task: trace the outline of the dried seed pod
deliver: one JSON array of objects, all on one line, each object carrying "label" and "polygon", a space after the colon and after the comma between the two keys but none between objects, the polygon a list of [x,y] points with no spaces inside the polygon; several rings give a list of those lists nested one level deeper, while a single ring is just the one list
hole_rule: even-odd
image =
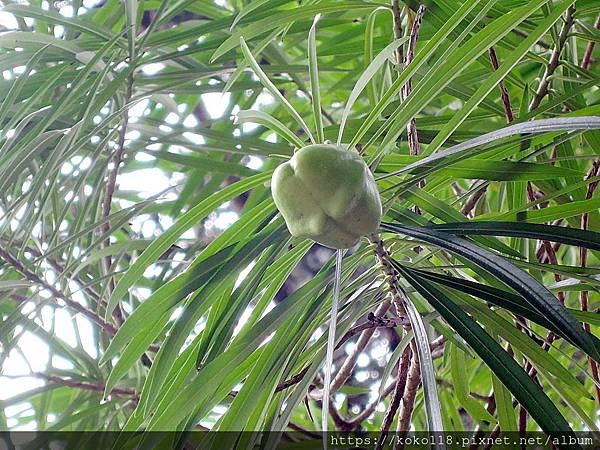
[{"label": "dried seed pod", "polygon": [[342,249],[352,247],[360,237],[376,231],[380,223],[382,215],[382,205],[375,181],[368,167],[358,153],[330,144],[319,144],[304,147],[296,152],[290,160],[276,168],[272,178],[272,193],[275,203],[285,220],[290,233],[294,236],[309,238],[327,247]]}]

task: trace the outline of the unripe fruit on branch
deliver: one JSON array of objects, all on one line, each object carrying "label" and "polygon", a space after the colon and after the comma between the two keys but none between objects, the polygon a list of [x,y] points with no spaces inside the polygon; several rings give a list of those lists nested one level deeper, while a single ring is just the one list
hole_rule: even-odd
[{"label": "unripe fruit on branch", "polygon": [[330,144],[317,144],[304,147],[297,151],[289,161],[281,165],[274,171],[272,179],[272,194],[276,205],[283,216],[290,232],[293,236],[309,238],[325,246],[337,249],[351,248],[360,237],[375,232],[380,224],[382,213],[382,205],[375,181],[368,167],[358,153]]}]

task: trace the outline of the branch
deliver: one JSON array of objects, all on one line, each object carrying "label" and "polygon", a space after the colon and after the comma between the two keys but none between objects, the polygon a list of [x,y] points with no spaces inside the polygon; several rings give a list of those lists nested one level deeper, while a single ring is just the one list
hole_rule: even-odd
[{"label": "branch", "polygon": [[519,434],[521,438],[525,438],[526,437],[527,427],[527,412],[525,408],[521,405],[519,411],[519,417],[517,426],[518,428]]},{"label": "branch", "polygon": [[575,6],[571,5],[567,10],[564,22],[560,32],[556,46],[552,54],[541,81],[535,96],[529,107],[529,111],[531,111],[538,107],[543,99],[548,93],[550,82],[550,78],[555,72],[559,64],[559,59],[568,37],[569,32],[573,25],[574,21],[573,15],[575,11]]},{"label": "branch", "polygon": [[[547,240],[542,240],[541,243],[545,251],[547,257],[550,263],[554,265],[558,265],[558,261],[555,248],[552,243]],[[533,189],[532,183],[529,180],[527,183],[527,192],[528,198],[530,202],[535,202],[537,198],[536,194]],[[557,295],[560,302],[564,304],[565,300],[564,293],[559,291]],[[554,273],[555,281],[561,281],[561,277],[559,273]],[[543,209],[544,205],[537,205],[536,209]],[[545,261],[540,260],[541,264]]]},{"label": "branch", "polygon": [[[469,216],[472,211],[475,207],[480,199],[484,196],[487,190],[488,184],[486,184],[473,193],[469,198],[461,210],[461,211],[465,216]],[[473,182],[477,184],[477,181]]]},{"label": "branch", "polygon": [[[102,203],[102,218],[106,220],[101,226],[101,233],[104,234],[110,230],[110,222],[108,218],[110,215],[112,207],[112,201],[116,187],[116,182],[120,166],[123,160],[125,137],[129,120],[129,108],[124,108],[122,114],[122,121],[117,142],[117,149],[113,156],[113,168],[108,177],[106,191]],[[127,78],[126,92],[123,104],[125,105],[129,104],[132,96],[133,86],[133,71]],[[120,326],[124,321],[123,315],[119,305],[113,310],[113,316]],[[112,262],[112,256],[108,255],[103,258],[103,264],[106,274],[110,273]],[[107,292],[110,295],[114,289],[115,285],[114,279],[110,278]],[[110,240],[108,236],[103,246],[107,248],[110,244]]]},{"label": "branch", "polygon": [[308,371],[309,367],[310,366],[306,366],[303,370],[289,379],[282,382],[278,384],[275,390],[275,392],[279,392],[288,388],[300,382],[304,377]]},{"label": "branch", "polygon": [[[493,395],[489,395],[480,394],[476,392],[469,392],[469,395],[476,399],[487,402],[494,404],[494,399]],[[442,378],[436,378],[436,383],[451,390],[454,390],[454,386],[451,382],[446,379]],[[488,409],[489,412],[489,406]]]},{"label": "branch", "polygon": [[376,316],[374,313],[369,313],[367,317],[367,321],[357,325],[348,330],[338,343],[336,349],[340,348],[342,345],[353,337],[365,330],[379,328],[394,328],[400,325],[405,326],[409,323],[406,320],[398,318],[385,318]]},{"label": "branch", "polygon": [[[402,39],[401,15],[400,2],[397,0],[392,1],[393,25],[393,33],[395,39]],[[401,44],[396,51],[396,58],[397,66],[399,70],[404,60],[404,52],[403,47]]]},{"label": "branch", "polygon": [[333,420],[338,431],[347,432],[351,431],[352,428],[348,420],[347,420],[341,415],[339,411],[335,406],[336,405],[331,405],[329,413]]},{"label": "branch", "polygon": [[[592,57],[593,51],[595,47],[595,41],[589,41],[586,47],[583,58],[581,67],[588,71],[592,64]],[[595,24],[595,29],[600,29],[600,15],[599,15]]]},{"label": "branch", "polygon": [[401,401],[404,394],[409,369],[411,360],[411,350],[410,346],[407,346],[402,355],[398,367],[398,373],[391,402],[385,414],[378,439],[377,443],[376,450],[380,450],[382,449]]},{"label": "branch", "polygon": [[350,426],[350,430],[352,430],[362,423],[362,422],[370,417],[376,409],[381,400],[389,395],[393,391],[395,387],[395,383],[392,383],[385,389],[380,398],[376,399],[365,407],[359,414],[348,421],[348,425]]},{"label": "branch", "polygon": [[[407,67],[413,60],[418,36],[424,13],[426,9],[425,5],[420,5],[417,12],[412,26],[408,49],[404,63],[404,67]],[[418,155],[420,152],[420,148],[419,144],[415,118],[413,116],[407,126],[407,132],[409,149],[411,155]],[[410,94],[412,89],[412,82],[409,78],[402,89],[402,101],[406,100]],[[422,180],[419,184],[423,185]]]},{"label": "branch", "polygon": [[305,435],[314,439],[321,439],[323,436],[319,433],[311,431],[292,422],[288,422],[288,427],[293,430],[301,433]]},{"label": "branch", "polygon": [[[52,268],[57,274],[59,279],[65,277],[73,280],[94,300],[99,304],[101,300],[100,294],[91,286],[84,281],[80,276],[74,273],[67,273],[65,268],[57,260],[42,253],[37,249],[30,246],[26,246],[25,249],[37,258],[45,259]],[[149,351],[156,353],[159,349],[158,345],[154,344],[148,347]],[[17,298],[13,297],[14,300],[21,302],[27,301],[28,297]],[[19,243],[20,246],[23,243]]]},{"label": "branch", "polygon": [[[351,329],[340,339],[335,348],[336,349],[340,348],[345,342],[360,332],[367,330],[374,330],[377,328],[391,328],[400,325],[406,325],[405,320],[399,319],[382,319],[377,317],[371,312],[368,317],[369,322],[367,322],[357,325]],[[300,382],[308,372],[309,366],[307,366],[297,374],[277,385],[275,392],[279,392],[288,388]],[[437,359],[443,355],[444,346],[443,345],[446,341],[446,336],[440,336],[431,342],[432,359]],[[311,391],[311,398],[318,400],[322,399],[322,390]],[[235,394],[230,393],[230,395],[235,396]]]},{"label": "branch", "polygon": [[402,406],[400,410],[397,428],[397,432],[404,432],[409,430],[412,413],[414,406],[415,397],[421,380],[420,375],[420,369],[419,358],[415,347],[412,350],[413,355],[403,398]]},{"label": "branch", "polygon": [[[356,325],[346,332],[342,338],[338,342],[335,347],[336,350],[343,346],[343,344],[358,334],[369,330],[373,332],[378,328],[393,328],[404,322],[399,319],[389,319],[376,316],[373,312],[368,314],[367,321]],[[302,371],[290,378],[278,384],[276,388],[275,392],[279,392],[288,388],[300,382],[308,372],[309,366],[306,366]],[[316,398],[321,398],[317,396]]]},{"label": "branch", "polygon": [[[25,246],[25,250],[37,258],[46,260],[48,263],[57,274],[59,279],[64,276],[67,278],[73,279],[88,295],[98,303],[100,302],[100,294],[91,286],[87,283],[78,275],[73,273],[67,274],[64,266],[55,259],[44,254],[35,247]],[[18,243],[18,245],[22,245],[24,243]]]},{"label": "branch", "polygon": [[[485,431],[482,427],[481,421],[476,427],[473,434],[475,441],[469,446],[469,450],[478,450],[480,446],[476,444],[485,435]],[[492,387],[490,394],[487,398],[486,410],[493,416],[496,411],[496,404],[494,391]]]},{"label": "branch", "polygon": [[402,318],[406,317],[406,313],[403,306],[404,295],[399,286],[399,281],[396,272],[391,263],[392,258],[389,252],[386,248],[382,239],[378,234],[375,233],[368,236],[370,242],[375,245],[374,252],[381,266],[392,295],[392,301],[396,307],[398,316]]},{"label": "branch", "polygon": [[[391,256],[388,250],[385,248],[384,243],[380,236],[376,234],[369,235],[369,240],[375,244],[375,253],[382,267],[392,294],[392,299],[397,313],[399,317],[406,317],[406,312],[404,308],[405,296],[403,292],[400,288],[396,272],[391,263]],[[403,390],[403,400],[398,425],[397,432],[408,428],[403,428],[410,419],[414,405],[414,401],[420,381],[420,368],[418,355],[416,351],[414,338],[411,342],[412,352],[409,372],[406,384]],[[405,325],[406,332],[410,329],[410,325]],[[444,339],[438,339],[438,343],[443,343]]]},{"label": "branch", "polygon": [[[40,372],[35,372],[27,375],[42,379],[54,384],[75,388],[103,393],[105,389],[105,383],[97,383],[83,382],[70,379],[66,379]],[[113,388],[110,393],[113,395],[132,397],[137,403],[138,395],[133,389],[119,388]]]},{"label": "branch", "polygon": [[[361,332],[353,351],[345,360],[339,370],[332,382],[330,390],[332,394],[345,384],[350,377],[352,373],[357,360],[358,356],[366,347],[374,333],[375,328],[370,328]],[[375,317],[380,318],[384,316],[391,306],[391,302],[388,300],[384,300],[377,308],[373,314]]]},{"label": "branch", "polygon": [[[468,217],[473,209],[475,208],[479,200],[486,194],[489,184],[485,184],[471,195],[463,207],[461,211],[464,215]],[[501,80],[498,84],[507,122],[510,124],[514,119],[510,97],[503,80]],[[494,71],[498,70],[499,64],[496,53],[492,46],[488,50],[489,57]]]},{"label": "branch", "polygon": [[[413,61],[419,30],[426,7],[421,4],[412,24],[407,54],[405,58],[403,54],[403,47],[399,46],[396,51],[397,69],[399,73]],[[415,118],[412,117],[407,126],[407,138],[410,155],[418,155],[420,152]],[[393,32],[396,39],[402,38],[401,20],[399,0],[393,0],[392,4],[393,20]],[[412,87],[412,80],[409,78],[400,91],[400,102],[403,103],[411,93]],[[425,184],[425,180],[420,180],[418,186],[422,188]],[[414,212],[420,215],[420,208],[415,205]],[[410,13],[410,8],[406,10]]]},{"label": "branch", "polygon": [[[352,431],[361,424],[364,420],[368,419],[375,410],[382,399],[388,396],[396,387],[398,383],[392,383],[382,391],[382,396],[366,406],[365,409],[353,418],[348,420],[340,416],[338,411],[334,408],[330,408],[330,412],[337,427],[342,431]],[[446,341],[445,337],[441,336],[431,343],[432,350],[432,358],[437,359],[443,355],[443,345]],[[398,377],[402,372],[400,369],[399,371]],[[420,371],[418,377],[420,381]],[[311,397],[315,398],[312,394]]]},{"label": "branch", "polygon": [[[529,35],[528,34],[517,29],[512,29],[511,32],[525,39],[529,37]],[[538,45],[543,48],[549,51],[551,47],[546,42],[539,40],[535,44]]]},{"label": "branch", "polygon": [[54,297],[62,300],[69,307],[85,316],[93,322],[99,325],[102,330],[106,332],[110,336],[114,336],[116,330],[114,326],[95,313],[79,303],[73,300],[55,287],[42,279],[36,274],[28,269],[19,261],[2,248],[0,248],[0,258],[2,258],[27,279],[32,282],[49,291]]},{"label": "branch", "polygon": [[[504,80],[500,80],[499,87],[507,121],[509,123],[513,122],[514,118],[509,94],[504,83]],[[494,71],[498,70],[499,66],[496,53],[493,47],[489,47],[488,51],[490,58]]]},{"label": "branch", "polygon": [[[545,251],[546,258],[551,265],[558,265],[558,261],[555,248],[552,243],[546,240],[541,240],[541,246]],[[549,331],[542,347],[543,350],[547,352],[550,348],[552,344],[558,337],[553,331]],[[537,375],[537,371],[533,366],[530,361],[526,360],[525,369],[535,381]],[[534,202],[536,199],[536,195],[533,189],[531,182],[527,181],[527,194],[530,202]],[[565,297],[563,292],[558,292],[557,295],[559,301],[564,305],[565,301]],[[536,255],[540,263],[544,263],[543,255],[536,251]],[[559,282],[562,278],[560,274],[554,273],[555,281]],[[517,320],[524,324],[526,322],[524,318],[520,316],[517,316]],[[542,209],[548,205],[538,205],[536,209]],[[525,330],[523,331],[531,337],[533,336]],[[521,327],[517,321],[517,328],[521,329]]]}]

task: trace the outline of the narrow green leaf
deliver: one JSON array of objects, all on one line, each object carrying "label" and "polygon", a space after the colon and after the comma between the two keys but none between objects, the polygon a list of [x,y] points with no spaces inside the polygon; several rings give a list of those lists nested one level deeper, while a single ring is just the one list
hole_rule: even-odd
[{"label": "narrow green leaf", "polygon": [[135,50],[136,49],[135,42],[137,31],[137,0],[125,0],[125,12],[127,27],[127,31],[129,50],[129,60],[132,64],[136,57]]},{"label": "narrow green leaf", "polygon": [[295,147],[299,149],[306,145],[305,143],[281,122],[265,112],[253,110],[242,110],[235,115],[236,123],[256,123],[267,127],[282,137]]},{"label": "narrow green leaf", "polygon": [[544,392],[500,345],[485,332],[482,327],[457,306],[447,297],[425,280],[415,278],[407,272],[398,264],[396,268],[428,301],[485,362],[496,375],[526,409],[543,430],[551,436],[562,436],[566,433],[574,433],[567,422]]},{"label": "narrow green leaf", "polygon": [[[373,60],[373,47],[375,23],[379,12],[385,11],[389,12],[393,15],[392,11],[387,8],[379,7],[369,14],[365,28],[364,49],[363,53],[364,55],[364,61],[363,63],[366,70]],[[371,107],[374,108],[378,100],[376,96],[377,87],[375,78],[372,77],[367,86],[369,101]],[[341,138],[337,141],[341,142]]]},{"label": "narrow green leaf", "polygon": [[236,27],[240,20],[251,12],[270,1],[271,0],[254,0],[247,5],[238,13],[233,22],[230,28],[231,31]]},{"label": "narrow green leaf", "polygon": [[54,44],[49,43],[44,46],[35,52],[27,64],[24,71],[12,84],[7,94],[4,98],[0,107],[0,123],[3,123],[7,115],[15,100],[20,94],[22,90],[25,86],[32,71],[41,57],[49,46]]},{"label": "narrow green leaf", "polygon": [[[547,164],[474,158],[465,160],[460,160],[438,172],[455,178],[476,179],[496,181],[519,181],[552,180],[557,178],[572,177],[580,177],[584,175],[569,168],[554,166]],[[392,172],[396,169],[417,162],[419,158],[408,155],[399,155],[395,154],[386,156],[378,166],[376,170],[384,172]],[[425,171],[436,167],[433,163],[422,167]],[[421,171],[415,169],[414,173],[418,175]]]},{"label": "narrow green leaf", "polygon": [[[3,7],[3,11],[11,13],[18,17],[30,17],[42,21],[61,25],[68,29],[72,29],[98,37],[104,40],[111,40],[114,35],[110,30],[89,21],[81,17],[68,18],[62,15],[55,10],[44,10],[38,7],[24,4],[8,4]],[[124,49],[126,44],[124,39],[121,39]]]},{"label": "narrow green leaf", "polygon": [[389,231],[406,235],[445,249],[471,261],[512,288],[518,293],[539,313],[544,316],[557,328],[561,328],[570,341],[598,360],[600,356],[590,336],[586,334],[582,326],[548,290],[530,275],[504,259],[464,239],[437,231],[394,224],[383,223],[382,228]]},{"label": "narrow green leaf", "polygon": [[342,140],[344,128],[349,114],[354,104],[366,86],[368,86],[371,81],[384,64],[393,54],[397,48],[408,40],[408,36],[404,38],[395,40],[383,49],[369,64],[357,81],[351,92],[344,109],[340,123],[337,144],[340,145]]},{"label": "narrow green leaf", "polygon": [[312,106],[315,123],[316,135],[317,143],[323,143],[324,141],[321,97],[320,93],[318,65],[316,47],[316,30],[317,24],[321,16],[320,12],[315,17],[309,32],[308,43],[309,60],[308,60],[310,80],[310,87],[312,99]]},{"label": "narrow green leaf", "polygon": [[153,241],[121,278],[111,296],[106,309],[106,317],[110,317],[110,315],[120,300],[131,286],[142,277],[147,267],[153,263],[185,232],[221,204],[263,183],[269,179],[271,172],[256,175],[235,183],[215,193],[179,217],[176,223],[174,224],[159,237]]},{"label": "narrow green leaf", "polygon": [[496,404],[496,413],[501,430],[509,432],[518,430],[516,422],[515,411],[512,404],[512,397],[509,391],[504,384],[500,381],[496,375],[492,374],[491,375],[494,397]]},{"label": "narrow green leaf", "polygon": [[507,236],[531,239],[545,240],[582,247],[594,250],[600,250],[600,233],[592,231],[558,226],[520,222],[496,221],[483,221],[477,221],[450,223],[430,225],[427,227],[438,231],[449,232],[458,235],[480,235]]},{"label": "narrow green leaf", "polygon": [[420,314],[408,297],[405,297],[404,304],[414,335],[417,351],[419,355],[419,362],[424,392],[425,405],[427,413],[428,425],[428,431],[433,432],[439,432],[443,431],[443,425],[441,415],[441,410],[438,393],[435,374],[428,335],[424,322]]},{"label": "narrow green leaf", "polygon": [[587,130],[600,129],[600,117],[589,116],[585,117],[565,117],[535,120],[509,126],[480,136],[431,155],[383,177],[383,178],[409,172],[421,167],[432,165],[437,169],[448,166],[470,154],[469,150],[515,135],[531,133],[534,134],[561,131]]},{"label": "narrow green leaf", "polygon": [[306,5],[289,10],[278,12],[263,19],[257,20],[249,25],[237,30],[228,38],[222,43],[212,56],[211,60],[215,61],[223,55],[237,46],[241,38],[248,40],[267,32],[277,27],[299,20],[305,20],[313,18],[315,14],[326,14],[350,10],[355,13],[359,13],[363,10],[369,10],[374,9],[377,5],[355,0],[346,0],[341,3],[333,1],[323,1],[316,5]]},{"label": "narrow green leaf", "polygon": [[464,353],[458,349],[454,344],[445,349],[450,352],[450,369],[454,391],[458,401],[469,414],[475,419],[479,421],[486,421],[490,423],[494,423],[495,419],[485,408],[472,397],[470,393],[468,373],[465,372],[467,365]]},{"label": "narrow green leaf", "polygon": [[431,154],[441,147],[444,142],[460,125],[466,118],[505,76],[518,64],[531,48],[547,31],[556,21],[560,19],[562,13],[572,4],[572,0],[567,0],[558,4],[533,31],[529,33],[528,37],[521,42],[518,47],[505,58],[499,68],[491,73],[484,83],[480,86],[470,99],[465,104],[440,131],[424,152],[425,155]]},{"label": "narrow green leaf", "polygon": [[313,144],[315,141],[308,127],[302,118],[289,102],[271,81],[260,67],[258,63],[254,58],[243,37],[240,40],[240,44],[246,60],[253,70],[256,75],[260,80],[263,85],[274,97],[280,101],[285,108],[306,133]]}]

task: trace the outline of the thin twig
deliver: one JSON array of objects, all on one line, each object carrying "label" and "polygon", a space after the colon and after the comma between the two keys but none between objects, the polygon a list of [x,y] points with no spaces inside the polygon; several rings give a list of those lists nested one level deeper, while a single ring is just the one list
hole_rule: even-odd
[{"label": "thin twig", "polygon": [[[345,384],[352,374],[356,362],[359,355],[366,347],[375,331],[375,328],[370,328],[362,331],[352,352],[345,360],[336,375],[331,385],[330,391],[332,394]],[[378,318],[384,317],[384,316],[392,304],[389,300],[384,300],[377,308],[374,313],[374,316]]]},{"label": "thin twig", "polygon": [[527,428],[527,414],[528,414],[525,408],[521,405],[519,411],[518,429],[519,433],[521,439],[526,438]]},{"label": "thin twig", "polygon": [[[300,382],[308,372],[309,366],[306,366],[302,371],[290,378],[278,384],[276,388],[276,392],[286,389]],[[433,340],[430,345],[432,359],[440,358],[444,353],[444,345],[447,340],[445,336],[440,336]],[[315,400],[320,400],[322,397],[322,389],[313,389],[310,393],[310,397]],[[371,329],[380,328],[389,328],[391,325],[380,325],[375,322],[371,324]],[[402,324],[403,326],[406,324],[404,320],[398,320],[395,321],[396,326]],[[336,350],[343,345],[344,341],[340,340],[336,346]],[[386,321],[393,321],[393,319],[383,319]],[[360,328],[362,324],[356,326]]]},{"label": "thin twig", "polygon": [[[474,209],[479,201],[487,192],[488,184],[486,184],[474,192],[468,199],[461,211],[464,215],[468,217]],[[503,105],[506,119],[509,124],[514,121],[514,119],[510,97],[503,80],[501,80],[498,85],[499,87],[501,98]],[[498,70],[499,64],[496,53],[492,46],[488,50],[489,57],[494,71]],[[475,180],[473,187],[477,182]]]},{"label": "thin twig", "polygon": [[[528,34],[517,29],[513,29],[512,32],[513,33],[525,39],[529,37],[529,35]],[[547,50],[550,50],[551,46],[546,43],[540,40],[536,42],[536,45],[538,45],[543,48]]]},{"label": "thin twig", "polygon": [[[489,395],[480,394],[476,392],[470,392],[469,395],[474,398],[483,401],[488,402],[493,398],[491,394]],[[455,389],[454,385],[448,380],[444,378],[436,378],[436,383],[451,390]]]},{"label": "thin twig", "polygon": [[68,297],[68,296],[27,268],[19,261],[3,249],[0,248],[0,258],[4,259],[10,265],[27,279],[37,285],[49,291],[54,297],[63,301],[69,307],[85,316],[93,322],[99,325],[102,330],[106,332],[109,336],[113,336],[117,332],[114,326],[106,321],[96,313],[88,309],[84,306]]},{"label": "thin twig", "polygon": [[292,422],[288,422],[288,427],[293,430],[301,433],[305,435],[314,439],[322,439],[322,434],[311,431]]},{"label": "thin twig", "polygon": [[[500,90],[501,98],[505,112],[507,123],[513,122],[514,118],[509,94],[503,80],[501,80],[498,85]],[[488,50],[489,55],[494,71],[498,70],[499,65],[496,53],[493,47],[490,47]]]},{"label": "thin twig", "polygon": [[410,423],[416,395],[421,379],[420,374],[421,376],[419,358],[415,347],[412,350],[413,356],[412,354],[411,366],[409,371],[405,389],[397,427],[397,432],[404,432],[410,430]]},{"label": "thin twig", "polygon": [[335,405],[331,405],[329,413],[334,422],[335,426],[338,431],[347,432],[351,431],[351,427],[348,421],[342,416],[340,412]]},{"label": "thin twig", "polygon": [[[593,62],[592,57],[595,46],[595,41],[590,40],[587,44],[584,54],[581,66],[584,70],[589,70]],[[600,15],[599,15],[595,24],[595,29],[600,29]]]},{"label": "thin twig", "polygon": [[[102,216],[105,220],[101,227],[101,233],[104,234],[110,230],[110,222],[108,219],[112,209],[112,202],[116,187],[116,183],[120,166],[123,161],[123,157],[125,146],[125,140],[129,119],[129,108],[124,108],[122,113],[121,126],[117,141],[117,149],[114,154],[112,159],[113,167],[108,177],[106,190],[102,203]],[[126,105],[130,103],[133,91],[133,72],[128,77],[126,87],[126,92],[123,104]],[[113,312],[113,316],[119,325],[125,321],[120,307],[118,304]],[[103,264],[106,274],[110,273],[112,263],[112,259],[110,255],[106,255],[103,259]],[[114,278],[109,279],[108,292],[110,296],[115,286]],[[107,238],[104,243],[104,247],[108,247],[111,239]]]},{"label": "thin twig", "polygon": [[[479,450],[479,445],[478,443],[481,438],[485,436],[485,432],[482,427],[482,423],[480,421],[476,427],[473,434],[474,438],[474,442],[469,446],[469,450]],[[490,394],[487,398],[486,410],[493,416],[496,411],[496,404],[493,387]],[[473,395],[473,393],[470,394]]]},{"label": "thin twig", "polygon": [[[399,317],[406,317],[406,312],[404,307],[405,297],[404,293],[399,286],[399,281],[396,272],[391,263],[392,258],[383,241],[380,236],[376,234],[369,235],[369,241],[375,244],[374,251],[381,265],[392,295],[392,301]],[[397,431],[402,431],[406,421],[410,422],[414,405],[414,398],[420,382],[420,368],[418,355],[416,349],[415,339],[413,339],[410,344],[411,348],[410,369],[404,390],[402,406],[400,411]],[[405,331],[410,331],[410,325],[405,325]]]},{"label": "thin twig", "polygon": [[558,37],[558,40],[545,71],[537,90],[536,94],[529,107],[529,111],[531,111],[538,107],[548,92],[550,84],[550,78],[555,72],[559,65],[560,57],[568,37],[569,32],[573,25],[574,19],[575,6],[571,5],[567,10],[565,17],[564,22]]},{"label": "thin twig", "polygon": [[[546,253],[546,248],[540,243],[536,251],[536,258],[541,262],[545,264],[549,261],[547,256]],[[558,251],[558,247],[560,247],[555,242],[552,246],[555,252]]]},{"label": "thin twig", "polygon": [[[556,265],[558,264],[558,260],[555,249],[551,242],[547,240],[542,240],[541,244],[544,248],[546,256],[551,264]],[[529,180],[527,183],[527,192],[528,198],[530,202],[534,202],[537,200],[537,196],[533,189],[532,183]],[[560,302],[564,304],[565,300],[564,293],[558,291],[557,296]],[[559,273],[555,273],[554,275],[556,283],[562,280],[562,278]],[[546,205],[539,204],[535,209],[543,209]]]},{"label": "thin twig", "polygon": [[[57,274],[59,279],[63,277],[70,278],[80,285],[85,292],[98,304],[101,302],[100,294],[90,286],[76,274],[67,274],[63,265],[56,260],[43,254],[35,248],[27,245],[25,248],[27,252],[29,252],[36,257],[45,259],[52,268]],[[147,367],[151,367],[151,359],[147,354],[143,354],[141,360],[142,363]],[[159,350],[159,345],[153,344],[148,347],[149,352],[157,353]]]},{"label": "thin twig", "polygon": [[[542,240],[541,245],[545,253],[536,252],[536,254],[540,263],[544,263],[546,261],[553,265],[558,265],[558,260],[555,246],[550,242],[546,240]],[[548,351],[553,343],[558,337],[553,331],[549,331],[542,347],[543,351]],[[527,181],[527,194],[530,202],[534,202],[537,198],[537,196],[533,189],[531,182]],[[525,365],[525,371],[529,373],[531,377],[535,380],[537,376],[537,371],[528,360]],[[560,291],[556,294],[561,304],[565,304],[565,297],[564,292]],[[560,274],[554,273],[555,282],[559,282],[563,279]],[[537,205],[537,209],[542,209],[548,206],[548,203]],[[525,319],[520,316],[516,316],[524,323]]]},{"label": "thin twig", "polygon": [[[367,405],[359,414],[351,419],[347,419],[342,417],[333,405],[330,409],[330,413],[339,431],[352,431],[357,427],[374,412],[381,399],[385,398],[394,390],[397,383],[392,383],[384,389],[380,398]],[[444,343],[447,341],[443,335],[431,342],[432,359],[437,359],[443,356]],[[299,382],[308,370],[307,366],[302,372],[283,383],[280,384],[277,389],[284,384],[288,387]],[[320,399],[320,392],[310,392],[310,397],[316,400]]]},{"label": "thin twig", "polygon": [[391,426],[404,394],[409,369],[411,360],[411,350],[410,346],[407,346],[402,354],[401,358],[398,365],[398,373],[390,404],[385,414],[380,431],[377,443],[376,450],[381,450],[385,442]]},{"label": "thin twig", "polygon": [[487,440],[488,444],[484,447],[484,450],[491,450],[492,447],[501,430],[500,431],[500,426],[501,425],[497,424],[492,431],[489,436],[489,439]]},{"label": "thin twig", "polygon": [[20,303],[24,303],[30,300],[30,297],[25,296],[20,294],[12,293],[8,295],[12,300],[17,302]]},{"label": "thin twig", "polygon": [[[60,377],[40,372],[35,372],[26,375],[46,380],[51,383],[74,388],[99,392],[104,392],[105,388],[105,383],[95,383],[85,382],[62,378]],[[133,397],[137,401],[138,395],[135,390],[124,388],[113,388],[110,394],[113,395]]]},{"label": "thin twig", "polygon": [[480,199],[484,196],[487,190],[487,184],[486,184],[471,195],[461,210],[464,215],[468,217],[471,213],[477,204]]},{"label": "thin twig", "polygon": [[[542,350],[548,352],[557,336],[553,332],[549,332],[545,341],[543,341]],[[519,422],[518,427],[520,432],[526,431],[526,410],[521,407],[519,414]],[[539,384],[539,380],[537,378],[537,369],[527,361],[526,366],[526,371],[530,378],[531,378]],[[498,435],[500,431],[500,426],[498,423],[489,435],[489,440],[494,440]],[[509,355],[514,356],[514,353],[510,345],[506,348]],[[513,399],[512,405],[513,409],[518,407],[519,402],[515,399]],[[492,405],[488,403],[488,412],[492,413],[491,409]],[[485,449],[491,448],[490,446],[486,446]],[[495,403],[493,406],[493,410],[495,410]],[[489,401],[492,401],[491,397]]]},{"label": "thin twig", "polygon": [[[345,384],[352,374],[359,354],[364,350],[373,335],[375,328],[370,328],[362,331],[351,354],[345,359],[335,377],[331,383],[330,390],[332,394]],[[401,313],[403,310],[401,293],[398,287],[398,281],[394,270],[390,262],[391,257],[383,244],[383,242],[378,234],[371,234],[368,239],[375,245],[375,253],[381,264],[384,272],[388,279],[388,284],[392,294],[392,300],[397,308],[401,308]],[[384,300],[377,308],[373,314],[374,318],[383,318],[393,303],[389,300]],[[401,319],[407,316],[405,313],[397,314]]]},{"label": "thin twig", "polygon": [[[413,61],[420,28],[424,14],[426,9],[425,5],[420,5],[416,14],[411,30],[410,38],[406,56],[404,62],[404,66],[405,68]],[[411,155],[417,155],[420,153],[420,149],[415,117],[412,117],[407,126],[407,131],[409,150]],[[412,89],[412,80],[408,79],[402,89],[402,101],[406,100],[410,94]],[[423,183],[421,179],[421,188]]]},{"label": "thin twig", "polygon": [[[392,383],[387,387],[385,388],[381,396],[381,398],[377,399],[366,406],[365,409],[356,416],[349,420],[342,419],[345,421],[344,428],[345,431],[349,431],[353,430],[361,424],[364,420],[368,419],[375,410],[382,399],[387,397],[395,389],[396,383]],[[443,352],[438,351],[443,348],[443,345],[446,339],[436,339],[432,344],[432,350],[434,349],[439,350],[432,353],[432,358],[436,359],[442,356]],[[416,380],[420,381],[420,370]],[[416,350],[412,349],[410,350],[413,352]],[[415,360],[411,358],[411,362]],[[418,365],[418,359],[417,361],[417,367]]]},{"label": "thin twig", "polygon": [[[37,258],[41,258],[47,261],[48,263],[57,274],[59,279],[63,277],[72,279],[81,286],[84,291],[93,299],[98,303],[100,300],[100,294],[76,274],[66,274],[65,267],[55,259],[44,254],[34,247],[29,246],[25,246],[25,251],[30,253]],[[17,246],[23,243],[16,242]]]},{"label": "thin twig", "polygon": [[[393,25],[393,33],[395,39],[401,39],[402,37],[401,12],[400,2],[397,0],[392,1]],[[404,60],[404,50],[401,44],[396,50],[396,60],[399,71]]]},{"label": "thin twig", "polygon": [[310,366],[306,366],[302,371],[288,379],[278,384],[275,390],[275,392],[279,392],[288,388],[300,382],[304,377],[308,371],[309,367]]},{"label": "thin twig", "polygon": [[379,328],[394,328],[400,325],[404,326],[407,322],[403,319],[397,318],[388,318],[378,317],[371,313],[367,316],[367,321],[353,327],[345,333],[336,346],[336,349],[340,348],[342,344],[346,342],[363,331],[368,329]]},{"label": "thin twig", "polygon": [[[399,319],[391,319],[379,317],[372,313],[368,317],[367,321],[356,325],[346,332],[336,345],[335,349],[339,349],[344,344],[355,336],[367,330],[371,330],[373,331],[378,328],[392,328],[397,326],[403,322]],[[276,392],[284,390],[300,382],[308,372],[309,366],[306,366],[302,371],[290,378],[278,384],[276,388]]]},{"label": "thin twig", "polygon": [[362,422],[370,417],[376,409],[381,400],[389,395],[393,390],[396,384],[392,383],[391,385],[385,388],[381,396],[381,399],[376,399],[372,402],[367,405],[359,414],[348,421],[349,426],[351,430],[359,426]]}]

